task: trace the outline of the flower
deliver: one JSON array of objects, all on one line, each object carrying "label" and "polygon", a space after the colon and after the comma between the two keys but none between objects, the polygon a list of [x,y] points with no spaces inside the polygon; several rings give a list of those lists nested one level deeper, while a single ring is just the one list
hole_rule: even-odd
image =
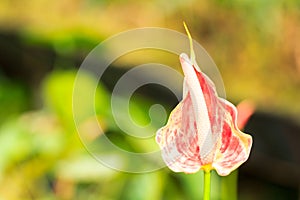
[{"label": "flower", "polygon": [[201,169],[206,170],[215,169],[219,175],[225,176],[237,168],[248,159],[252,144],[252,137],[240,131],[237,126],[237,110],[235,106],[225,99],[218,97],[214,83],[201,71],[196,62],[193,49],[191,36],[186,28],[190,40],[191,50],[191,59],[184,53],[180,55],[180,61],[184,73],[183,94],[183,99],[174,109],[171,113],[168,121],[166,125],[157,131],[156,140],[162,151],[162,156],[168,167],[175,172],[195,173]]}]

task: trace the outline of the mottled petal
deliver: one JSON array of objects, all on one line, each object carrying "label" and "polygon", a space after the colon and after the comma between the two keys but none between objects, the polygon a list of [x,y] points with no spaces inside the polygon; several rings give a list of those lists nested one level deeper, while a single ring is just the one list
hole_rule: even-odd
[{"label": "mottled petal", "polygon": [[200,152],[200,157],[208,161],[209,163],[209,159],[205,159],[213,150],[213,143],[211,129],[211,125],[209,117],[209,113],[208,108],[206,104],[205,95],[203,92],[202,87],[195,72],[198,72],[196,68],[194,67],[186,54],[180,54],[180,60],[185,77],[184,91],[188,91],[191,96],[191,99],[194,110],[195,115],[196,127],[195,134],[198,134],[198,143],[199,147],[204,147]]},{"label": "mottled petal", "polygon": [[183,99],[173,111],[166,126],[158,130],[156,140],[162,150],[162,157],[170,169],[176,172],[194,173],[203,168],[211,168],[216,169],[219,175],[227,175],[238,167],[248,159],[252,143],[252,137],[241,132],[237,126],[237,110],[230,102],[218,97],[214,83],[203,73],[200,70],[196,63],[192,45],[192,39],[186,27],[191,46],[191,59],[185,54],[180,54],[180,60],[184,74]]},{"label": "mottled petal", "polygon": [[159,144],[162,150],[162,156],[164,160],[170,169],[176,172],[195,173],[200,169],[201,165],[201,160],[199,155],[199,151],[197,129],[196,125],[195,114],[191,100],[191,96],[190,93],[187,93],[186,97],[180,102],[170,115],[167,125],[162,128],[158,130],[156,138],[157,143]]},{"label": "mottled petal", "polygon": [[[204,94],[205,101],[207,108],[209,116],[211,126],[212,140],[214,151],[211,155],[215,158],[211,161],[212,167],[216,169],[219,175],[227,175],[238,167],[249,158],[250,151],[252,144],[252,137],[249,135],[243,133],[238,129],[237,124],[237,111],[234,105],[224,99],[218,97],[215,87],[212,81],[204,74],[195,70],[195,74],[197,74],[198,80],[202,90]],[[205,149],[205,142],[202,147],[201,145],[199,149]],[[204,163],[205,162],[204,157],[200,156]],[[212,159],[209,156],[208,160]]]},{"label": "mottled petal", "polygon": [[249,158],[250,151],[252,144],[252,138],[251,136],[240,131],[237,126],[237,111],[235,107],[229,102],[225,100],[220,98],[219,101],[220,105],[224,110],[224,117],[223,130],[221,136],[219,140],[219,147],[216,152],[214,161],[213,162],[213,168],[215,168],[219,175],[225,176],[237,168]]},{"label": "mottled petal", "polygon": [[[186,61],[186,56],[182,56],[180,57],[187,87],[187,91],[191,92],[192,102],[195,108],[197,126],[198,142],[200,153],[200,158],[203,165],[211,164],[213,168],[215,168],[220,175],[227,175],[247,160],[249,155],[252,144],[252,137],[241,132],[236,125],[237,115],[236,109],[230,102],[218,97],[214,83],[203,73],[197,70],[197,68],[193,67],[190,62]],[[209,125],[208,129],[205,125]],[[197,81],[194,80],[196,76]]]}]

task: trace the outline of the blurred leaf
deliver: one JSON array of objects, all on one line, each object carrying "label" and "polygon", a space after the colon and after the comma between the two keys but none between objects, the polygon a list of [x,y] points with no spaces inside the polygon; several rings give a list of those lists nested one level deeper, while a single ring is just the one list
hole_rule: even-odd
[{"label": "blurred leaf", "polygon": [[19,162],[25,161],[32,158],[37,155],[41,156],[42,158],[49,159],[52,157],[58,157],[62,152],[65,147],[66,139],[62,129],[55,121],[54,117],[41,112],[34,112],[30,113],[27,113],[14,120],[9,121],[2,126],[0,130],[0,149],[1,153],[0,162],[0,169],[4,169],[6,167],[11,164],[15,164]]},{"label": "blurred leaf", "polygon": [[192,174],[186,174],[182,173],[178,174],[179,177],[182,182],[182,186],[185,192],[187,199],[193,200],[200,199],[203,197],[203,184],[204,176],[203,171],[199,171],[198,173]]},{"label": "blurred leaf", "polygon": [[75,157],[63,160],[58,163],[56,171],[58,177],[64,179],[71,180],[77,182],[100,182],[105,180],[110,179],[117,175],[116,171],[107,167],[96,161],[93,157],[88,154],[85,155],[80,155],[82,156],[76,155],[76,157]]},{"label": "blurred leaf", "polygon": [[223,177],[221,177],[221,194],[220,196],[222,200],[237,200],[237,196],[238,192],[237,189],[238,174],[238,170],[234,170],[236,171],[230,172],[232,173],[227,176]]},{"label": "blurred leaf", "polygon": [[13,82],[1,76],[1,73],[0,76],[0,111],[1,109],[0,116],[0,124],[4,121],[19,114],[27,109],[28,109],[29,101],[28,89],[19,83]]},{"label": "blurred leaf", "polygon": [[153,172],[155,173],[136,174],[130,175],[130,178],[127,183],[124,189],[124,192],[121,199],[131,200],[132,199],[141,200],[145,200],[162,199],[162,176],[165,176],[160,172]]},{"label": "blurred leaf", "polygon": [[25,160],[27,156],[29,156],[32,151],[32,149],[31,136],[26,131],[25,127],[20,124],[17,120],[11,120],[3,125],[0,130],[0,150],[1,154],[0,159],[0,173],[3,173],[3,171],[7,166],[19,161]]},{"label": "blurred leaf", "polygon": [[[76,71],[55,71],[47,77],[44,83],[43,91],[45,104],[49,108],[55,113],[69,126],[73,127],[74,125],[72,105],[74,100],[76,101],[76,116],[82,120],[86,119],[95,113],[101,116],[105,117],[108,115],[109,103],[108,98],[106,92],[104,88],[101,84],[98,85],[94,77],[87,73],[81,74],[77,79],[77,89],[81,95],[73,98],[73,92],[76,75]],[[90,104],[91,100],[86,98],[90,98],[96,102],[96,108],[94,111],[94,105]],[[96,90],[95,85],[97,88]]]}]

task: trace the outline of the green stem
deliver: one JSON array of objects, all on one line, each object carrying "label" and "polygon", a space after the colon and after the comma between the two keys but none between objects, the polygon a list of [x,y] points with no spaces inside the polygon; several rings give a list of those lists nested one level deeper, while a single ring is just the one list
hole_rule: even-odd
[{"label": "green stem", "polygon": [[211,179],[211,171],[209,170],[204,170],[204,191],[203,196],[204,194],[203,199],[206,200],[210,200],[210,195]]}]

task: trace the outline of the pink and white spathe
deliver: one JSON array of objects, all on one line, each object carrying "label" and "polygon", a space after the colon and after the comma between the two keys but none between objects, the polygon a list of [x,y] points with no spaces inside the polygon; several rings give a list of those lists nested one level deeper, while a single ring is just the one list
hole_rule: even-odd
[{"label": "pink and white spathe", "polygon": [[220,176],[225,176],[237,168],[248,159],[252,143],[252,137],[240,131],[237,126],[237,111],[234,105],[224,99],[218,97],[214,83],[203,73],[200,70],[193,58],[190,60],[186,54],[180,54],[180,60],[184,74],[183,99],[175,108],[170,115],[167,125],[157,131],[156,140],[162,151],[162,156],[168,167],[172,170],[176,172],[194,173],[201,169],[208,170],[215,169]]}]

